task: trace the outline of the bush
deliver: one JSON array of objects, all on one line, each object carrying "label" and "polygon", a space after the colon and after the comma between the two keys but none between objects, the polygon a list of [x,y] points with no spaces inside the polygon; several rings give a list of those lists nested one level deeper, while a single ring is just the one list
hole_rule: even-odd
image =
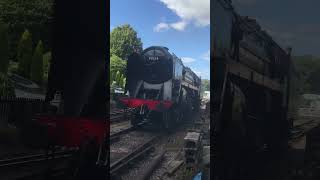
[{"label": "bush", "polygon": [[35,50],[32,58],[31,71],[30,76],[32,81],[36,82],[37,83],[42,84],[43,76],[43,46],[42,41],[39,41]]},{"label": "bush", "polygon": [[8,70],[9,62],[9,52],[8,35],[8,26],[0,22],[0,72],[6,74],[7,74]]},{"label": "bush", "polygon": [[30,70],[32,59],[32,37],[29,31],[27,30],[26,29],[24,33],[23,33],[18,46],[18,50],[17,57],[19,64],[18,69],[18,73],[22,76],[26,78],[29,78],[30,74]]}]

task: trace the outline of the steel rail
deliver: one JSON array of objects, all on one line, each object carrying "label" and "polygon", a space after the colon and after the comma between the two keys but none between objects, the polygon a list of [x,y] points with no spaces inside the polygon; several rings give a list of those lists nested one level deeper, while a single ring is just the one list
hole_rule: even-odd
[{"label": "steel rail", "polygon": [[110,174],[113,176],[117,174],[117,173],[131,162],[139,157],[140,157],[146,153],[153,148],[153,144],[154,142],[158,137],[159,136],[154,136],[146,142],[139,146],[130,153],[125,156],[114,162],[110,165]]}]

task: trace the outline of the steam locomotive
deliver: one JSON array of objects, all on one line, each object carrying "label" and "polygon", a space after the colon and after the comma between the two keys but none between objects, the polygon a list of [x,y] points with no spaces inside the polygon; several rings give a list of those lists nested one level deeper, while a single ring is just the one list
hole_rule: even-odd
[{"label": "steam locomotive", "polygon": [[[288,148],[288,144],[289,130],[292,125],[292,121],[287,118],[288,113],[291,75],[292,71],[291,48],[285,50],[278,44],[272,38],[258,23],[255,19],[237,14],[229,0],[213,0],[211,3],[211,24],[213,24],[211,40],[213,56],[211,57],[213,78],[212,79],[214,85],[213,90],[214,95],[212,103],[212,123],[213,127],[211,132],[212,146],[215,150],[214,154],[215,170],[214,179],[261,179],[261,172],[266,169],[265,165],[272,161],[274,167],[287,152]],[[255,161],[265,155],[269,162],[263,160]],[[268,173],[272,175],[271,170],[267,169]],[[249,174],[250,178],[246,175]]]},{"label": "steam locomotive", "polygon": [[129,97],[123,98],[120,99],[123,104],[128,107],[136,108],[136,112],[134,113],[134,117],[131,122],[133,126],[135,126],[143,122],[150,122],[158,127],[169,129],[183,120],[185,120],[184,116],[189,112],[196,111],[200,103],[200,97],[201,79],[189,68],[184,66],[180,58],[175,55],[170,53],[168,48],[159,46],[153,46],[144,50],[141,54],[135,53],[128,58],[126,90],[129,94]]}]

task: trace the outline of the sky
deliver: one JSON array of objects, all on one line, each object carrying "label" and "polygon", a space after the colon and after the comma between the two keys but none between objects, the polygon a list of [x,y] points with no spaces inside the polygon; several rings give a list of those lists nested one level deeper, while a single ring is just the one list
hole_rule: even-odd
[{"label": "sky", "polygon": [[277,42],[284,48],[291,45],[293,49],[293,55],[309,55],[320,56],[320,13],[319,9],[320,5],[320,0],[275,0],[233,0],[234,7],[239,14],[256,18],[261,27],[267,31],[273,38]]},{"label": "sky", "polygon": [[125,24],[130,24],[137,32],[142,41],[144,49],[150,46],[164,46],[168,47],[170,51],[183,60],[184,65],[189,67],[203,79],[210,79],[210,0],[111,0],[110,5],[110,31],[117,26]]}]

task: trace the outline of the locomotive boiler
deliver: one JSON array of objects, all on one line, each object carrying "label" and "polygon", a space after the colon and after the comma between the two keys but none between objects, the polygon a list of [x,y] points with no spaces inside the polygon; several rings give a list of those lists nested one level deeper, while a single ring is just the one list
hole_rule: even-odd
[{"label": "locomotive boiler", "polygon": [[133,54],[128,58],[127,69],[127,76],[126,89],[129,94],[129,98],[122,98],[121,100],[126,106],[136,108],[136,111],[132,120],[132,124],[135,126],[143,122],[150,122],[154,125],[168,129],[169,129],[178,123],[186,119],[187,113],[195,110],[199,107],[201,79],[189,68],[184,66],[180,58],[175,55],[170,53],[168,48],[159,46],[153,46],[146,49],[140,54]]}]

